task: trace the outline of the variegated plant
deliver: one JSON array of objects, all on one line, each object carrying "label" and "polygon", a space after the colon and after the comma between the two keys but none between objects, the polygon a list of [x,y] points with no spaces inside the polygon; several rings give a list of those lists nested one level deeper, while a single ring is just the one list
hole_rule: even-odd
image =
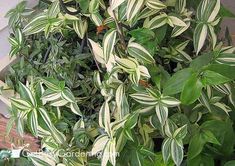
[{"label": "variegated plant", "polygon": [[[30,132],[41,140],[41,146],[45,151],[36,156],[28,153],[28,159],[36,166],[54,165],[65,166],[100,165],[135,166],[164,165],[168,166],[175,165],[205,165],[212,166],[217,162],[223,164],[234,157],[235,134],[233,128],[234,112],[235,47],[225,45],[226,41],[218,38],[220,21],[225,17],[235,17],[217,0],[98,0],[42,0],[34,10],[25,9],[26,3],[22,2],[7,14],[13,32],[9,40],[12,46],[10,55],[19,57],[19,62],[12,66],[6,78],[6,83],[21,95],[11,99],[12,107],[11,111],[12,115],[9,123],[8,130],[15,123],[19,132],[23,135],[24,131]],[[72,156],[67,154],[83,154],[87,155]],[[54,154],[48,156],[46,152]]]}]

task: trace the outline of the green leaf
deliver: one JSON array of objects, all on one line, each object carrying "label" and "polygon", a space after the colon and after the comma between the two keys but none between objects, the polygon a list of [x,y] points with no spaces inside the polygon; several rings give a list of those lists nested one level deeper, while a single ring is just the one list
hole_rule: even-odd
[{"label": "green leaf", "polygon": [[185,85],[184,86],[183,90],[181,94],[181,100],[182,104],[184,104],[188,105],[193,103],[200,97],[202,88],[203,88],[203,84],[202,83],[199,79],[197,75],[198,74],[193,74],[187,81]]},{"label": "green leaf", "polygon": [[205,53],[207,54],[203,54],[199,56],[192,61],[190,65],[190,67],[197,71],[198,70],[211,63],[213,59],[213,54],[211,53]]},{"label": "green leaf", "polygon": [[228,78],[232,80],[235,79],[235,75],[233,71],[235,71],[235,66],[230,66],[222,64],[212,64],[208,66],[204,69],[207,70],[208,70],[218,73],[223,76]]},{"label": "green leaf", "polygon": [[188,155],[188,160],[190,160],[194,158],[200,154],[202,150],[205,143],[205,141],[204,141],[199,133],[196,133],[191,139],[189,144]]},{"label": "green leaf", "polygon": [[190,68],[186,68],[186,69],[181,70],[177,72],[164,84],[163,89],[163,94],[167,95],[171,95],[176,94],[182,91],[186,81],[189,79],[193,72],[194,71]]},{"label": "green leaf", "polygon": [[212,132],[208,130],[202,130],[202,132],[200,134],[202,135],[202,139],[206,142],[209,142],[213,144],[220,145],[222,144],[220,143]]},{"label": "green leaf", "polygon": [[206,70],[207,71],[203,72],[202,78],[201,80],[204,85],[217,85],[225,83],[231,80],[231,79],[228,78],[223,76],[223,75],[220,74],[212,71]]},{"label": "green leaf", "polygon": [[142,46],[140,44],[133,42],[132,42],[128,44],[128,53],[133,57],[141,61],[141,62],[151,64],[149,63],[154,63],[155,61],[151,54]]},{"label": "green leaf", "polygon": [[226,17],[235,18],[235,14],[228,9],[223,5],[222,4],[219,12],[219,16],[222,17]]},{"label": "green leaf", "polygon": [[139,42],[141,43],[145,43],[153,39],[154,39],[155,35],[155,33],[153,31],[146,28],[140,28],[132,30],[129,32],[128,33]]},{"label": "green leaf", "polygon": [[165,97],[161,97],[161,103],[165,104],[167,107],[174,107],[179,105],[180,103],[180,101],[173,97],[167,96],[163,96]]},{"label": "green leaf", "polygon": [[231,160],[233,161],[229,161],[224,164],[224,166],[234,166],[235,164],[235,160]]}]

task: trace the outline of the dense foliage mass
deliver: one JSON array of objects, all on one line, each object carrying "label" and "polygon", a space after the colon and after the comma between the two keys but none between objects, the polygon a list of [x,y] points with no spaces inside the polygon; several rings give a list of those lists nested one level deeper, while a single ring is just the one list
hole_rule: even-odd
[{"label": "dense foliage mass", "polygon": [[[9,22],[13,32],[9,40],[12,46],[10,55],[18,57],[19,61],[11,67],[10,71],[6,78],[6,83],[21,95],[12,99],[11,117],[8,129],[15,123],[21,136],[26,131],[41,139],[41,147],[45,151],[37,155],[28,154],[28,159],[35,165],[53,165],[57,164],[69,166],[90,165],[148,166],[152,165],[161,166],[183,165],[196,166],[202,165],[206,166],[234,164],[234,150],[235,138],[233,121],[235,120],[234,108],[235,104],[234,95],[235,48],[231,46],[229,36],[224,40],[218,39],[219,26],[223,17],[235,17],[221,5],[220,0],[168,0],[164,1],[156,0],[58,0],[48,1],[42,0],[34,10],[26,9],[26,2],[21,2],[17,7],[8,12]],[[87,153],[87,155],[66,155],[69,154],[82,154]]]}]

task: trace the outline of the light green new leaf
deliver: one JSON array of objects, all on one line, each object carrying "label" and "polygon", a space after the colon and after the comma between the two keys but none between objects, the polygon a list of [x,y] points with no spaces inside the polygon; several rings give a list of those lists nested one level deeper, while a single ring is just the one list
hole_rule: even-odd
[{"label": "light green new leaf", "polygon": [[207,25],[203,23],[199,23],[196,27],[194,33],[193,39],[194,43],[194,48],[196,52],[196,54],[198,54],[202,48],[205,42],[207,35],[208,27]]},{"label": "light green new leaf", "polygon": [[202,88],[203,88],[203,84],[202,84],[201,80],[199,80],[197,75],[195,74],[193,75],[189,78],[184,86],[183,91],[181,94],[181,102],[184,104],[192,104],[194,102],[200,97]]},{"label": "light green new leaf", "polygon": [[171,143],[171,155],[173,160],[176,165],[176,166],[180,166],[181,162],[182,164],[183,158],[183,154],[184,156],[183,151],[183,146],[178,144],[178,142],[174,140],[172,140]]},{"label": "light green new leaf", "polygon": [[138,15],[138,11],[139,13],[141,9],[145,1],[146,0],[128,0],[127,9],[127,20],[130,21],[136,16],[137,13]]},{"label": "light green new leaf", "polygon": [[151,54],[142,46],[140,44],[133,42],[132,42],[128,44],[128,53],[133,57],[145,63],[154,63],[155,61]]},{"label": "light green new leaf", "polygon": [[107,64],[108,62],[110,57],[113,51],[116,40],[116,30],[112,29],[106,33],[103,40],[103,47],[104,59]]},{"label": "light green new leaf", "polygon": [[151,96],[147,93],[136,93],[129,95],[135,100],[140,103],[145,105],[149,105],[153,106],[157,104],[159,102],[158,99],[152,96]]},{"label": "light green new leaf", "polygon": [[168,108],[159,103],[159,104],[156,105],[155,109],[158,119],[160,122],[162,126],[164,126],[168,117]]},{"label": "light green new leaf", "polygon": [[159,10],[163,9],[167,7],[164,3],[158,0],[147,0],[146,5],[148,7],[151,9],[155,10]]}]

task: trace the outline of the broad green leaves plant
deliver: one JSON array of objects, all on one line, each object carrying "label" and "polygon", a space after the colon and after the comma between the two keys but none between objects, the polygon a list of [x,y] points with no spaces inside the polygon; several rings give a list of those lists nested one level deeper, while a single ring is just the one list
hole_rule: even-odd
[{"label": "broad green leaves plant", "polygon": [[[19,61],[12,65],[6,77],[6,83],[20,95],[11,98],[11,117],[8,127],[8,134],[14,123],[21,136],[27,131],[41,140],[41,148],[55,155],[48,156],[43,152],[37,156],[28,155],[28,159],[34,165],[80,166],[85,165],[128,165],[132,166],[165,165],[210,165],[214,165],[217,161],[220,165],[234,163],[230,160],[234,154],[234,115],[235,97],[234,80],[235,60],[234,47],[226,45],[218,36],[220,21],[229,14],[221,4],[220,0],[169,0],[165,1],[155,0],[79,0],[73,1],[57,0],[53,1],[40,1],[38,6],[33,10],[26,9],[26,2],[22,2],[13,9],[8,12],[9,24],[13,30],[9,39],[11,46],[10,56],[19,56]],[[66,154],[90,154],[85,156],[61,156],[59,152]]]}]

